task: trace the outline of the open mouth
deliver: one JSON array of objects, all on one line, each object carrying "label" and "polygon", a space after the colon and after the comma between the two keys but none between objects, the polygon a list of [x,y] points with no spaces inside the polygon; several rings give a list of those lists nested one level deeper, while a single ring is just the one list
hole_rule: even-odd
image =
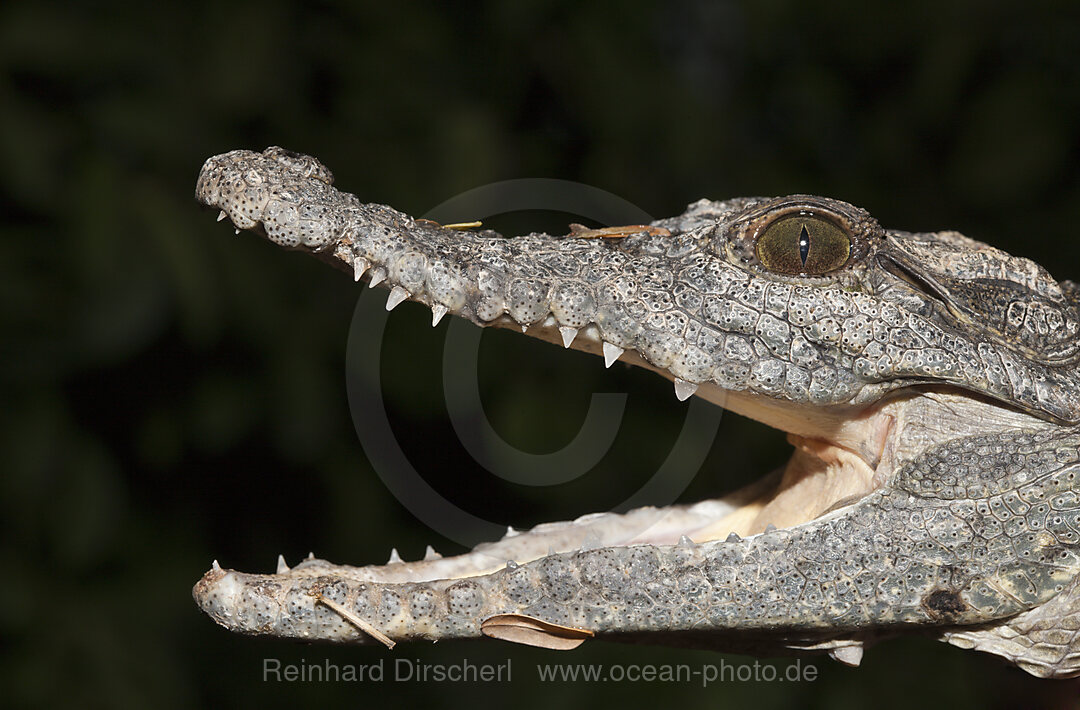
[{"label": "open mouth", "polygon": [[[571,521],[543,523],[529,530],[509,529],[502,539],[480,544],[467,553],[444,558],[429,546],[423,559],[404,562],[394,549],[387,563],[359,567],[332,565],[334,572],[359,582],[400,583],[452,580],[493,573],[510,563],[521,565],[550,555],[598,548],[643,545],[691,545],[748,538],[773,529],[790,528],[809,522],[858,502],[884,483],[891,465],[891,437],[895,432],[895,411],[906,398],[893,396],[889,402],[860,407],[802,408],[748,394],[725,391],[711,384],[702,384],[694,395],[787,432],[794,451],[787,464],[724,496],[691,504],[640,508],[624,513],[603,512],[588,514]],[[311,557],[290,568],[280,559],[277,574],[323,575],[329,564]],[[587,327],[576,336],[572,348],[602,355],[602,340]],[[563,345],[561,332],[550,322],[530,328],[528,335]],[[619,353],[622,361],[670,376],[631,352]]]}]

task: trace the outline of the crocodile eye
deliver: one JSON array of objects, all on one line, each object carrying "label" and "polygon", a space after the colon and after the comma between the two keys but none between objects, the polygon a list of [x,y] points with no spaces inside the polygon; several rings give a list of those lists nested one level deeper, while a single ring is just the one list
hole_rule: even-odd
[{"label": "crocodile eye", "polygon": [[779,219],[769,224],[760,232],[756,245],[756,252],[761,264],[770,270],[781,273],[820,275],[834,270],[846,264],[851,252],[851,238],[849,234],[833,222],[808,213],[801,213]]}]

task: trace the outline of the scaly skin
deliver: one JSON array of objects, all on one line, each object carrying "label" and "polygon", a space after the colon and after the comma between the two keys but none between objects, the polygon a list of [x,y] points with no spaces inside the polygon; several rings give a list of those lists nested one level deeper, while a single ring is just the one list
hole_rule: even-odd
[{"label": "scaly skin", "polygon": [[[883,229],[865,212],[842,202],[807,196],[694,203],[685,213],[621,239],[537,234],[507,239],[490,232],[460,232],[413,218],[333,189],[331,173],[315,159],[272,147],[262,153],[235,151],[206,161],[196,194],[242,229],[255,229],[280,245],[306,251],[392,290],[387,308],[409,299],[482,325],[526,329],[529,335],[640,365],[673,380],[680,400],[695,394],[788,432],[797,452],[784,471],[723,500],[662,510],[647,509],[539,527],[453,558],[352,568],[313,559],[271,575],[248,575],[214,566],[194,588],[195,599],[218,623],[242,633],[355,642],[383,634],[394,640],[506,636],[493,621],[526,616],[541,627],[511,640],[566,648],[565,638],[597,637],[764,652],[827,651],[843,662],[857,664],[866,642],[912,631],[1003,656],[1039,677],[1080,675],[1080,301],[1076,284],[1055,281],[1042,267],[952,232],[914,234]],[[824,275],[776,273],[760,261],[756,244],[763,226],[786,209],[824,215],[851,236],[850,259]]]}]

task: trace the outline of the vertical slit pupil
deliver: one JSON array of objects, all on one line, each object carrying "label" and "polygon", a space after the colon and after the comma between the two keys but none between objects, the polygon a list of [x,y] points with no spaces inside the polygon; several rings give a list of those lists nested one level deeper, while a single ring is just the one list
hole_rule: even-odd
[{"label": "vertical slit pupil", "polygon": [[802,264],[805,266],[808,255],[810,244],[810,236],[805,225],[802,225],[799,240],[799,251]]}]

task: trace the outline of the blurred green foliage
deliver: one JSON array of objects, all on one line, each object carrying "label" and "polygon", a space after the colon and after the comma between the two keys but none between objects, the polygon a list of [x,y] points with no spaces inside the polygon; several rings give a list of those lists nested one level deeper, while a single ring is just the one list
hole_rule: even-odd
[{"label": "blurred green foliage", "polygon": [[[11,706],[165,707],[360,703],[545,707],[574,704],[791,707],[1067,706],[1079,693],[1076,683],[1040,683],[987,657],[914,638],[871,649],[858,671],[820,659],[815,683],[537,685],[533,666],[541,662],[706,663],[716,654],[588,643],[571,657],[491,643],[401,647],[393,653],[434,663],[514,661],[514,682],[500,685],[418,683],[278,684],[261,682],[262,658],[371,664],[384,650],[312,647],[234,637],[215,627],[192,604],[188,591],[214,557],[237,569],[269,570],[278,551],[295,561],[311,548],[330,560],[360,564],[383,560],[391,544],[415,559],[429,541],[445,553],[462,549],[424,529],[388,493],[366,462],[352,427],[344,391],[345,342],[357,293],[349,279],[217,224],[191,198],[198,167],[212,153],[277,144],[322,157],[344,189],[418,215],[463,190],[512,177],[557,177],[601,187],[663,217],[697,198],[810,191],[864,205],[887,226],[915,230],[953,228],[1041,262],[1060,278],[1080,278],[1080,42],[1076,3],[754,1],[377,3],[11,2],[0,7],[0,190],[4,219],[0,248],[1,548],[6,583],[0,585],[0,683]],[[554,451],[575,435],[593,391],[629,392],[627,417],[616,445],[594,472],[558,490],[510,485],[483,472],[461,452],[442,405],[441,330],[431,331],[424,308],[405,305],[389,321],[381,383],[400,442],[428,482],[475,514],[521,527],[610,507],[637,488],[674,442],[684,411],[662,381],[503,334],[484,336],[479,377],[487,415],[505,439],[528,451]],[[690,501],[726,490],[786,458],[782,435],[727,416],[709,459],[684,497]],[[574,216],[547,216],[548,223],[502,227],[559,229]],[[361,308],[381,309],[382,296],[368,295]]]}]

